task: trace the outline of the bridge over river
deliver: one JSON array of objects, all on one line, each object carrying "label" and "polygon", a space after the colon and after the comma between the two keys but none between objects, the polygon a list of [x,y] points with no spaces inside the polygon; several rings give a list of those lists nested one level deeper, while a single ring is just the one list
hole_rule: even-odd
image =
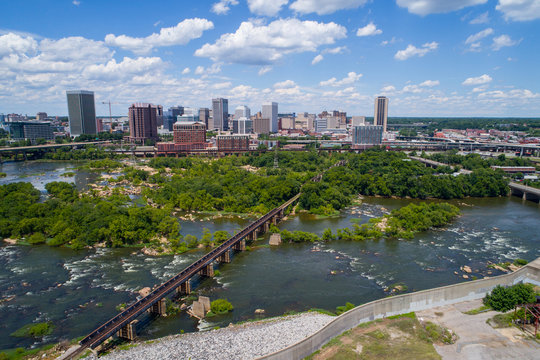
[{"label": "bridge over river", "polygon": [[[255,240],[259,234],[267,232],[271,224],[277,224],[285,215],[285,210],[300,198],[301,192],[287,201],[251,223],[246,227],[223,243],[209,252],[176,275],[150,292],[148,295],[129,306],[123,311],[93,331],[80,341],[78,346],[70,348],[60,359],[67,359],[74,358],[87,349],[95,350],[108,339],[112,336],[116,335],[132,340],[135,335],[136,318],[147,311],[161,315],[165,314],[165,301],[167,296],[174,292],[180,295],[191,293],[190,279],[197,275],[206,276],[213,276],[213,262],[224,263],[231,261],[230,252],[246,250],[246,240]],[[321,180],[323,174],[319,174],[310,180],[316,182]],[[344,165],[345,161],[341,160],[331,167]]]}]

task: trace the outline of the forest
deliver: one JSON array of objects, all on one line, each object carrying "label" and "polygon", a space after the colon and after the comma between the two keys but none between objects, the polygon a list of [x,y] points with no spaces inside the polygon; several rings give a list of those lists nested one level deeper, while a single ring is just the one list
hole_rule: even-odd
[{"label": "forest", "polygon": [[[318,154],[314,152],[302,153],[278,152],[278,168],[274,168],[274,154],[270,153],[234,156],[212,161],[196,158],[155,158],[150,161],[149,166],[161,171],[159,175],[148,177],[148,181],[160,184],[158,188],[145,190],[144,195],[160,206],[168,205],[186,211],[221,211],[243,213],[263,214],[293,196],[302,188],[299,208],[315,214],[326,215],[333,214],[350,205],[356,196],[360,195],[425,199],[430,198],[448,199],[470,197],[488,197],[505,196],[508,192],[507,181],[502,173],[488,168],[477,168],[472,174],[453,176],[443,171],[429,168],[419,162],[408,159],[406,154],[399,152],[388,152],[381,149],[372,149],[359,154]],[[308,182],[311,177],[326,170],[334,163],[343,158],[348,164],[325,171],[321,182]],[[172,176],[165,176],[164,168],[172,168]]]},{"label": "forest", "polygon": [[[374,149],[358,154],[328,154],[279,152],[277,156],[278,168],[274,166],[276,155],[272,153],[252,154],[214,159],[193,157],[185,158],[153,158],[147,163],[156,173],[125,165],[107,157],[102,158],[99,150],[88,152],[83,156],[97,159],[86,163],[85,167],[99,171],[117,169],[122,172],[117,180],[110,179],[111,185],[118,180],[141,186],[143,198],[135,204],[117,189],[108,197],[101,197],[94,191],[79,193],[71,183],[53,182],[46,185],[47,194],[44,198],[30,183],[14,183],[0,186],[0,237],[21,239],[32,244],[46,243],[53,246],[68,245],[76,249],[101,243],[110,247],[151,245],[158,248],[166,248],[168,252],[182,252],[200,245],[211,246],[227,238],[227,234],[206,234],[199,240],[192,235],[180,236],[180,226],[173,212],[184,211],[218,211],[256,215],[263,214],[301,192],[298,209],[317,214],[334,214],[351,204],[359,194],[416,198],[420,199],[433,198],[447,199],[467,197],[504,196],[508,192],[507,181],[500,172],[487,168],[476,168],[472,174],[455,176],[440,173],[416,161],[412,161],[403,153]],[[348,162],[343,166],[329,168],[342,158]],[[320,182],[309,181],[314,176],[324,172]],[[164,237],[166,244],[159,245]]]}]

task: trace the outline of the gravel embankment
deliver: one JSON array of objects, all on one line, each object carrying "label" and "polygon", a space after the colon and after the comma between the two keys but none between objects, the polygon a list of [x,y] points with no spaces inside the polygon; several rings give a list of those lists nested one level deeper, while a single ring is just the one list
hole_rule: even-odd
[{"label": "gravel embankment", "polygon": [[217,359],[221,360],[230,359],[253,359],[279,350],[297,342],[311,335],[326,325],[334,318],[330,316],[318,313],[305,313],[297,315],[269,319],[251,323],[247,323],[209,331],[170,336],[159,339],[150,344],[144,343],[127,350],[115,351],[99,359],[157,359],[161,360],[172,359]]}]

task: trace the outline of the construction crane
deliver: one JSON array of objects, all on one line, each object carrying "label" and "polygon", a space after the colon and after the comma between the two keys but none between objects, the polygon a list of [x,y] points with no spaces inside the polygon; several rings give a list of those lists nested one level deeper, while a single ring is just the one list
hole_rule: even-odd
[{"label": "construction crane", "polygon": [[109,110],[110,129],[110,131],[111,135],[112,133],[112,127],[113,129],[112,123],[113,123],[112,119],[111,104],[119,104],[115,102],[111,102],[110,100],[106,101],[103,101],[100,103],[104,104],[108,104]]}]

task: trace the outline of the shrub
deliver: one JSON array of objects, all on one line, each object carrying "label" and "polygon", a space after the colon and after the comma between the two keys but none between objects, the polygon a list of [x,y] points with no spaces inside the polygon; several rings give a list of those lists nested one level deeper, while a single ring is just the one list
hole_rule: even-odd
[{"label": "shrub", "polygon": [[489,306],[493,309],[497,311],[505,312],[513,308],[516,303],[513,292],[508,288],[498,285],[492,290],[491,294],[486,295],[483,301],[486,306]]},{"label": "shrub", "polygon": [[339,315],[352,309],[356,306],[348,301],[345,305],[346,306],[340,306],[336,307],[336,314]]},{"label": "shrub", "polygon": [[41,244],[46,242],[46,238],[44,234],[39,232],[33,234],[27,238],[28,243],[33,244]]},{"label": "shrub", "polygon": [[521,259],[517,259],[514,261],[514,265],[519,266],[523,266],[527,264],[528,262],[527,260]]},{"label": "shrub", "polygon": [[517,284],[510,287],[503,287],[499,285],[493,289],[493,291],[485,297],[483,301],[486,306],[488,306],[497,311],[505,312],[514,308],[515,305],[535,302],[534,287],[530,284]]},{"label": "shrub", "polygon": [[218,299],[211,302],[211,312],[215,314],[224,314],[233,310],[233,305],[225,299]]}]

